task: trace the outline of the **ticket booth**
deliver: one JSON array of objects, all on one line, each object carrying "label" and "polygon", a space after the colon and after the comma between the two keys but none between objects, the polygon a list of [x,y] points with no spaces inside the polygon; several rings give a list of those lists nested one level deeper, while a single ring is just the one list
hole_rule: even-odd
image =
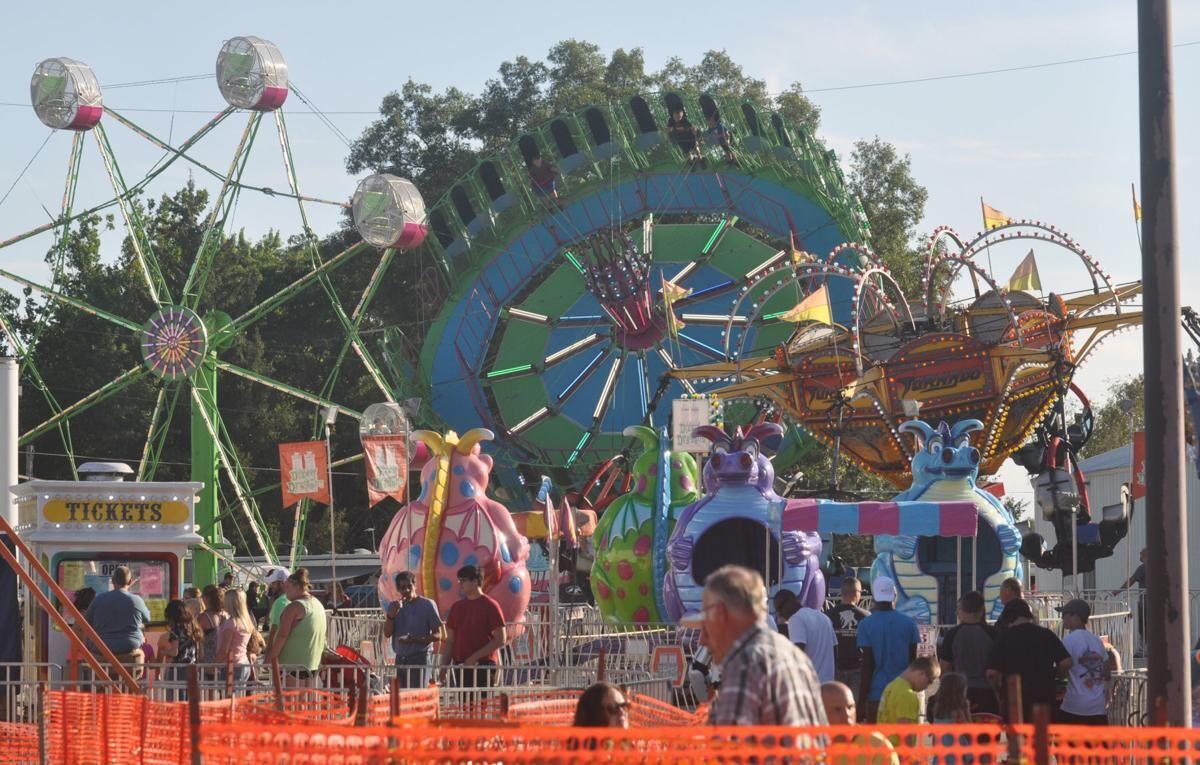
[{"label": "ticket booth", "polygon": [[[71,599],[80,588],[91,587],[98,593],[111,589],[110,575],[119,564],[128,566],[136,580],[130,591],[142,596],[153,618],[147,636],[152,646],[157,639],[149,637],[165,628],[165,607],[170,600],[182,596],[184,563],[191,547],[202,541],[194,525],[194,501],[203,484],[190,482],[127,482],[121,479],[128,466],[92,462],[79,468],[91,480],[75,481],[34,480],[11,487],[18,509],[18,531],[41,563]],[[25,656],[65,666],[68,652],[68,639],[31,598],[27,599],[25,618]]]}]

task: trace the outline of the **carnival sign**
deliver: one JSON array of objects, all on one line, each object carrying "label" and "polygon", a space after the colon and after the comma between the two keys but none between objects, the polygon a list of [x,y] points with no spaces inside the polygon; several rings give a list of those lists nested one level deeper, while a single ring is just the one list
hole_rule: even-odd
[{"label": "carnival sign", "polygon": [[331,496],[328,484],[328,453],[325,441],[308,441],[279,444],[281,479],[281,488],[283,507],[289,507],[302,499],[306,499],[325,504],[331,504]]},{"label": "carnival sign", "polygon": [[374,506],[390,496],[400,503],[404,503],[408,468],[407,439],[402,435],[363,435],[361,439],[364,451],[369,506]]}]

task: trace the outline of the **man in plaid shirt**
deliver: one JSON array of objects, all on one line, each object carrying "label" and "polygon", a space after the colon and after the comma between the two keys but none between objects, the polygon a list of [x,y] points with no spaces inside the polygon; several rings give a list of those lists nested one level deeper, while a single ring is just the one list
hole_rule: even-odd
[{"label": "man in plaid shirt", "polygon": [[701,611],[684,618],[681,625],[701,627],[701,644],[708,648],[720,669],[720,689],[710,708],[709,722],[713,725],[765,725],[822,726],[827,724],[817,675],[808,657],[785,637],[765,625],[766,595],[763,582],[758,573],[740,566],[729,565],[716,570],[706,578]]}]

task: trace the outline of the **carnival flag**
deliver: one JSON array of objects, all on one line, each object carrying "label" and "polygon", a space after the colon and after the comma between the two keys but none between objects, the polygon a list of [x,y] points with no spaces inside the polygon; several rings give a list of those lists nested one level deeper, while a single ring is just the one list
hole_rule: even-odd
[{"label": "carnival flag", "polygon": [[1012,223],[1012,219],[999,210],[985,203],[981,197],[980,201],[984,225],[985,230],[990,230],[994,228]]},{"label": "carnival flag", "polygon": [[1132,446],[1131,471],[1130,491],[1132,500],[1143,499],[1146,494],[1145,472],[1146,448],[1145,431],[1138,431],[1133,433]]},{"label": "carnival flag", "polygon": [[1133,209],[1135,221],[1139,221],[1142,220],[1142,208],[1137,198],[1136,191],[1131,183],[1131,189]]},{"label": "carnival flag", "polygon": [[1008,282],[1008,288],[1009,292],[1022,291],[1041,291],[1042,287],[1038,270],[1033,250],[1031,249],[1013,273]]},{"label": "carnival flag", "polygon": [[833,325],[827,285],[823,284],[820,288],[807,296],[794,307],[779,316],[780,320],[790,322],[812,321],[829,325]]},{"label": "carnival flag", "polygon": [[678,332],[686,325],[675,316],[674,305],[676,301],[689,295],[692,290],[668,281],[664,278],[662,284],[662,291],[665,317],[667,325],[668,333],[671,337],[676,337]]},{"label": "carnival flag", "polygon": [[364,452],[369,506],[373,507],[390,495],[399,502],[404,504],[408,470],[407,440],[403,434],[393,435],[365,435],[361,437]]},{"label": "carnival flag", "polygon": [[279,448],[283,507],[289,507],[302,499],[307,499],[328,505],[332,501],[328,484],[328,455],[326,443],[322,441],[280,443]]},{"label": "carnival flag", "polygon": [[561,519],[560,528],[563,541],[567,543],[568,549],[575,549],[578,545],[578,533],[576,524],[574,511],[566,497],[564,496],[561,503]]}]

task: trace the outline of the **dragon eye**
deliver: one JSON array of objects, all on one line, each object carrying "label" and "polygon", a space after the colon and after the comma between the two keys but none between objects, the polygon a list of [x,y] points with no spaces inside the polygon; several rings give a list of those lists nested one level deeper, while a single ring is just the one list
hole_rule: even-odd
[{"label": "dragon eye", "polygon": [[728,445],[724,443],[716,443],[712,448],[712,452],[715,454],[724,454],[728,453]]},{"label": "dragon eye", "polygon": [[759,447],[757,443],[751,441],[743,444],[743,451],[748,454],[754,459],[757,459],[759,452]]},{"label": "dragon eye", "polygon": [[940,453],[942,450],[942,443],[939,441],[934,441],[930,443],[928,450],[930,453],[935,455]]}]

